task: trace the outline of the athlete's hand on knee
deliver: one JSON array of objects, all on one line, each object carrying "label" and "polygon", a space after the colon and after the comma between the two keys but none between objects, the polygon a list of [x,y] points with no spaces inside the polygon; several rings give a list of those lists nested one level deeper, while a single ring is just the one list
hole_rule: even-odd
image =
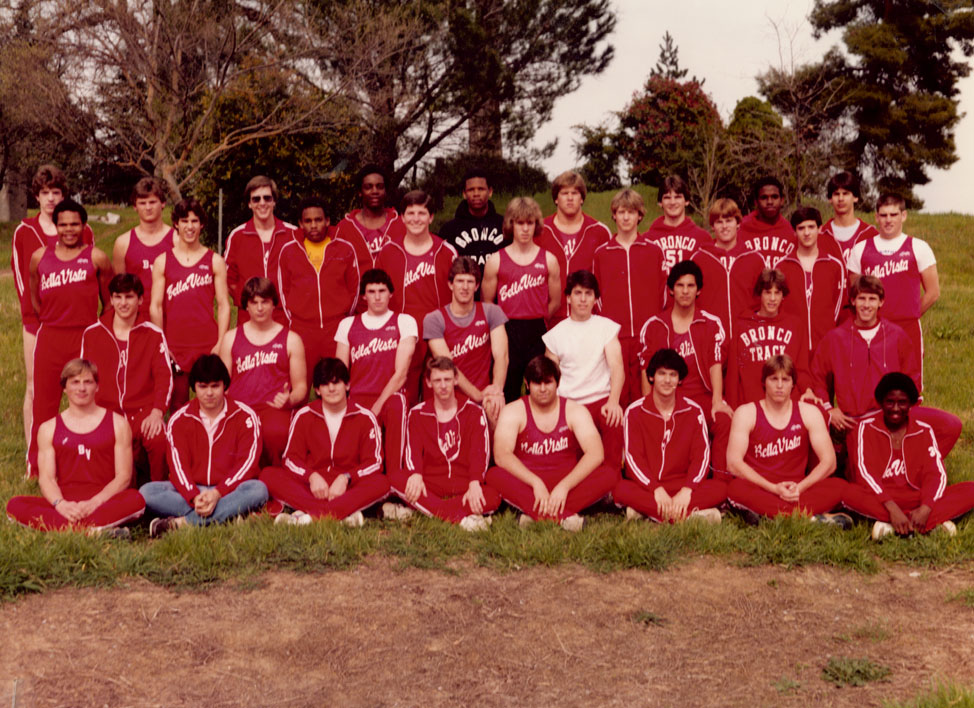
[{"label": "athlete's hand on knee", "polygon": [[796,503],[799,499],[799,491],[796,483],[788,481],[789,482],[781,482],[775,485],[775,492],[780,498],[787,502]]},{"label": "athlete's hand on knee", "polygon": [[73,523],[83,518],[78,507],[78,503],[70,501],[62,500],[54,507],[64,518]]},{"label": "athlete's hand on knee", "polygon": [[675,520],[681,520],[686,518],[688,512],[688,508],[692,494],[692,490],[684,486],[677,494],[672,497],[672,518]]},{"label": "athlete's hand on knee", "polygon": [[656,503],[658,513],[661,519],[668,520],[671,518],[672,510],[672,499],[662,486],[659,486],[654,489],[654,499]]},{"label": "athlete's hand on knee", "polygon": [[890,523],[893,527],[895,532],[900,535],[908,535],[912,529],[911,521],[907,515],[901,510],[899,506],[894,504],[891,508],[887,507],[890,515]]},{"label": "athlete's hand on knee", "polygon": [[924,504],[911,512],[910,516],[910,520],[913,530],[920,532],[925,530],[931,511],[932,511],[930,507]]},{"label": "athlete's hand on knee", "polygon": [[405,489],[406,500],[413,505],[420,497],[426,495],[426,489],[421,473],[413,473],[408,477]]},{"label": "athlete's hand on knee", "polygon": [[473,480],[468,484],[468,489],[462,498],[461,502],[467,506],[473,514],[480,514],[483,510],[485,502],[485,498],[480,484],[477,480]]},{"label": "athlete's hand on knee", "polygon": [[194,508],[198,516],[203,517],[207,517],[211,515],[215,509],[217,503],[221,496],[219,492],[214,488],[199,493],[194,500]]},{"label": "athlete's hand on knee", "polygon": [[343,495],[347,491],[349,479],[345,474],[339,474],[332,483],[328,489],[328,500],[330,501]]},{"label": "athlete's hand on knee", "polygon": [[146,438],[153,438],[161,433],[164,425],[163,414],[161,410],[153,408],[148,415],[144,418],[140,427],[142,435]]},{"label": "athlete's hand on knee", "polygon": [[549,496],[549,492],[545,484],[538,478],[531,484],[534,495],[534,503],[531,509],[542,515],[546,514],[547,504]]},{"label": "athlete's hand on knee", "polygon": [[560,482],[550,492],[547,502],[547,511],[548,515],[558,518],[563,514],[567,499],[568,491]]},{"label": "athlete's hand on knee", "polygon": [[310,490],[313,496],[317,499],[324,499],[328,497],[329,490],[329,486],[322,476],[318,472],[313,472],[309,477]]},{"label": "athlete's hand on knee", "polygon": [[88,517],[98,508],[99,504],[91,499],[77,502],[77,508],[81,519]]}]

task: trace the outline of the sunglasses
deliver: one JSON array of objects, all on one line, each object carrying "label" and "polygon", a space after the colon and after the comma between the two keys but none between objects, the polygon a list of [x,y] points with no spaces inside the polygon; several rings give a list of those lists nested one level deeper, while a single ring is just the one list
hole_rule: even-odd
[{"label": "sunglasses", "polygon": [[255,195],[250,197],[250,202],[255,204],[263,201],[269,203],[274,202],[274,198],[273,195]]}]

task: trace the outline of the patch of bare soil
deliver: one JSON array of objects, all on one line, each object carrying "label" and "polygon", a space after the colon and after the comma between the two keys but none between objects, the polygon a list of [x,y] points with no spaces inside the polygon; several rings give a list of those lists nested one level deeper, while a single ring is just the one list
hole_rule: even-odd
[{"label": "patch of bare soil", "polygon": [[[706,558],[664,573],[633,571],[602,575],[576,567],[541,568],[503,574],[464,564],[456,574],[419,570],[396,571],[391,561],[379,559],[353,570],[315,575],[272,573],[245,587],[226,585],[204,592],[178,594],[137,579],[113,590],[72,589],[31,597],[0,607],[0,705],[8,705],[17,679],[17,706],[238,706],[658,705],[667,706],[877,705],[885,698],[910,698],[939,678],[970,685],[974,670],[974,611],[946,597],[973,584],[970,570],[918,573],[897,567],[873,577],[818,567],[791,571],[770,567],[744,569]],[[893,669],[888,682],[838,689],[820,678],[829,656],[867,657]]]}]

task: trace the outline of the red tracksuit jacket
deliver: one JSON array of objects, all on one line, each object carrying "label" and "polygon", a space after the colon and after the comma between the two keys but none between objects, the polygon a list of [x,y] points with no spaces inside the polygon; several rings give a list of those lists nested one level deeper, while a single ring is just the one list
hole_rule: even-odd
[{"label": "red tracksuit jacket", "polygon": [[794,231],[789,221],[780,216],[775,223],[770,225],[759,219],[756,211],[744,217],[740,225],[738,236],[738,241],[742,243],[747,250],[754,250],[759,252],[764,260],[767,268],[774,268],[781,259],[791,254],[797,247]]},{"label": "red tracksuit jacket", "polygon": [[284,454],[284,466],[300,478],[307,480],[311,473],[318,472],[329,484],[341,474],[346,474],[353,481],[374,473],[380,473],[382,465],[381,449],[382,441],[380,429],[375,417],[365,408],[350,403],[347,407],[336,438],[332,441],[324,415],[321,400],[316,400],[298,411],[292,421],[287,444]]},{"label": "red tracksuit jacket", "polygon": [[600,286],[601,298],[601,314],[621,325],[620,337],[636,337],[647,318],[659,313],[664,305],[666,280],[664,268],[664,255],[659,246],[643,236],[637,237],[628,250],[619,244],[614,235],[611,240],[596,249],[594,255],[594,273]]},{"label": "red tracksuit jacket", "polygon": [[[720,364],[725,360],[726,338],[724,330],[719,320],[709,313],[697,308],[689,329],[690,336],[696,356],[698,373],[707,391],[712,392],[710,377],[710,368],[715,364]],[[657,315],[644,322],[640,335],[642,346],[640,356],[640,365],[644,370],[654,353],[661,348],[672,348],[674,337],[672,326],[672,307]]]},{"label": "red tracksuit jacket", "polygon": [[127,363],[125,367],[120,366],[123,351],[112,330],[114,311],[109,310],[95,323],[84,330],[80,356],[94,362],[98,368],[100,381],[96,401],[99,405],[123,414],[132,415],[145,408],[156,408],[164,412],[168,409],[173,383],[172,372],[167,345],[162,331],[150,322],[139,319],[131,329],[124,356]]},{"label": "red tracksuit jacket", "polygon": [[706,478],[710,459],[710,446],[704,413],[698,404],[677,394],[674,412],[667,421],[659,414],[651,393],[630,405],[625,412],[624,427],[626,468],[631,478],[652,490],[659,486],[679,482],[692,489]]},{"label": "red tracksuit jacket", "polygon": [[325,247],[324,258],[320,271],[316,271],[309,258],[300,231],[296,239],[282,247],[278,265],[278,280],[282,305],[293,328],[297,331],[312,329],[336,328],[341,320],[354,312],[358,297],[360,275],[354,250],[350,243],[334,238]]},{"label": "red tracksuit jacket", "polygon": [[409,473],[419,473],[425,477],[441,477],[440,486],[454,487],[457,493],[465,492],[471,480],[484,483],[489,457],[489,433],[485,415],[481,407],[467,400],[459,405],[456,416],[457,424],[457,440],[450,434],[445,434],[437,420],[433,402],[425,401],[410,409],[407,426],[406,455],[406,467]]},{"label": "red tracksuit jacket", "polygon": [[[535,240],[538,245],[549,251],[555,256],[560,268],[560,292],[564,291],[568,274],[577,270],[593,271],[595,250],[610,239],[611,234],[608,227],[587,214],[583,214],[583,221],[581,229],[573,240],[574,250],[570,253],[566,252],[566,247],[554,225],[555,214],[544,219],[542,232]],[[567,299],[563,296],[558,311],[550,318],[549,328],[567,316]]]},{"label": "red tracksuit jacket", "polygon": [[673,227],[665,225],[665,217],[659,216],[650,226],[644,235],[659,246],[664,254],[664,270],[667,275],[675,264],[684,260],[689,260],[696,251],[711,244],[713,240],[708,232],[695,224],[688,216],[677,226]]},{"label": "red tracksuit jacket", "polygon": [[171,482],[189,504],[199,493],[198,485],[215,486],[223,497],[231,492],[242,482],[257,477],[261,446],[259,420],[253,409],[226,396],[226,415],[218,422],[211,439],[202,421],[198,399],[194,399],[180,409],[170,418],[166,432],[169,447],[168,456]]},{"label": "red tracksuit jacket", "polygon": [[285,245],[295,240],[297,227],[276,218],[274,230],[270,243],[265,247],[258,234],[252,219],[232,230],[228,237],[225,250],[228,289],[233,303],[242,309],[240,297],[244,286],[250,278],[258,276],[270,279],[281,289],[278,280],[278,264],[280,252]]},{"label": "red tracksuit jacket", "polygon": [[781,310],[796,316],[804,321],[808,335],[809,353],[813,354],[821,340],[838,322],[840,313],[847,300],[847,279],[844,263],[835,256],[824,252],[821,249],[808,278],[802,265],[794,254],[782,260],[776,267],[784,274],[790,293],[781,303]]},{"label": "red tracksuit jacket", "polygon": [[730,337],[735,320],[753,309],[759,303],[753,294],[753,288],[765,265],[761,254],[745,247],[740,240],[729,252],[713,246],[701,248],[691,259],[700,267],[703,274],[703,287],[699,292],[697,307],[719,318],[725,332]]},{"label": "red tracksuit jacket", "polygon": [[850,462],[855,465],[859,478],[859,483],[867,485],[878,497],[882,504],[892,499],[887,489],[894,485],[921,491],[921,504],[931,505],[942,497],[947,485],[947,477],[932,428],[928,424],[911,419],[902,442],[904,480],[884,480],[884,473],[888,470],[893,454],[891,439],[881,413],[866,418],[860,422],[854,436],[850,436]]},{"label": "red tracksuit jacket", "polygon": [[819,242],[820,251],[828,253],[835,256],[845,264],[848,253],[857,242],[880,235],[874,226],[859,219],[857,228],[852,238],[840,244],[834,237],[833,224],[833,219],[829,219],[820,229]]},{"label": "red tracksuit jacket", "polygon": [[814,394],[826,402],[832,401],[847,415],[858,417],[878,409],[873,393],[879,380],[886,373],[898,371],[909,375],[920,389],[920,368],[917,356],[908,336],[900,326],[880,318],[878,331],[869,345],[857,332],[853,320],[848,320],[829,332],[821,342],[812,360],[811,369]]},{"label": "red tracksuit jacket", "polygon": [[405,228],[400,217],[394,208],[385,208],[386,221],[378,240],[374,242],[366,239],[364,229],[355,216],[360,213],[362,209],[354,210],[345,216],[337,226],[336,237],[350,243],[356,251],[360,273],[363,273],[374,266],[375,259],[383,246],[390,241],[401,241],[405,234]]}]

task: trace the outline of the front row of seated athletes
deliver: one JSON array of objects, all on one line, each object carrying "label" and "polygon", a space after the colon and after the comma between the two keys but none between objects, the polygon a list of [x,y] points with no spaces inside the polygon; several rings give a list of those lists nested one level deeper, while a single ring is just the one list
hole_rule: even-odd
[{"label": "front row of seated athletes", "polygon": [[174,528],[219,523],[261,508],[271,497],[294,510],[277,514],[277,521],[301,525],[326,516],[354,527],[364,524],[363,511],[395,494],[406,506],[387,501],[382,507],[384,518],[404,519],[416,510],[475,531],[485,530],[502,500],[521,512],[520,524],[550,518],[572,532],[583,527],[581,511],[610,496],[630,519],[646,516],[661,523],[697,517],[716,524],[726,504],[752,517],[798,512],[845,526],[851,518],[830,512],[843,506],[873,521],[872,538],[942,529],[956,534],[952,520],[974,509],[974,481],[949,485],[933,428],[910,414],[920,395],[912,378],[900,372],[885,373],[873,391],[879,410],[859,422],[852,437],[850,480],[835,477],[836,457],[821,408],[792,398],[797,372],[788,355],[773,355],[762,367],[763,398],[741,406],[734,412],[727,453],[730,482],[710,473],[710,445],[703,408],[678,390],[689,371],[685,360],[671,348],[655,351],[645,371],[651,391],[625,411],[625,476],[605,460],[602,442],[588,408],[558,394],[560,371],[553,359],[539,355],[526,366],[527,395],[504,406],[493,435],[493,467],[488,422],[481,406],[457,399],[457,366],[447,357],[430,358],[425,367],[432,398],[412,408],[408,416],[405,469],[383,472],[380,423],[366,407],[349,402],[349,370],[339,358],[320,359],[313,370],[313,384],[319,398],[299,411],[292,421],[281,466],[260,467],[261,425],[257,413],[228,394],[230,374],[218,355],[203,355],[192,366],[188,379],[196,397],[174,414],[165,430],[170,479],[132,488],[131,429],[126,417],[96,404],[99,372],[87,359],[70,360],[60,376],[69,407],[40,426],[38,460],[41,497],[19,496],[8,500],[7,515],[14,521],[40,529],[79,528],[127,536],[121,526],[151,511],[150,536],[158,536]]}]

